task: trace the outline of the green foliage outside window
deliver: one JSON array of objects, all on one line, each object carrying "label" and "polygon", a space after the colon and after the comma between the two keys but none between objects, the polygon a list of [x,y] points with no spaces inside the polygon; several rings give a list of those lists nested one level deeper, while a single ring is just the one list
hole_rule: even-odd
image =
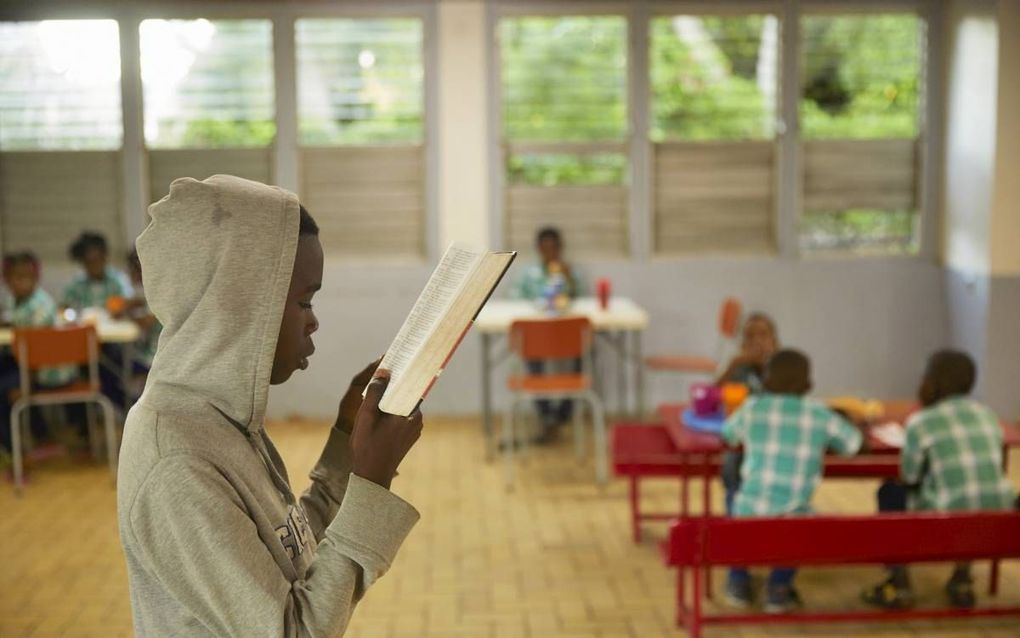
[{"label": "green foliage outside window", "polygon": [[652,124],[650,133],[653,140],[702,140],[767,139],[773,135],[775,113],[774,93],[777,89],[775,61],[778,27],[775,18],[756,15],[735,17],[704,17],[688,16],[655,18],[651,24],[650,64],[652,101]]}]

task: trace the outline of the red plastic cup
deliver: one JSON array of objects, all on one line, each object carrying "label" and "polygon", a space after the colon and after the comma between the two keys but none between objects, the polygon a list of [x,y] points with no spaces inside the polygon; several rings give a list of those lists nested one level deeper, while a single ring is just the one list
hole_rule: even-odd
[{"label": "red plastic cup", "polygon": [[596,287],[600,308],[604,310],[608,308],[611,291],[611,284],[608,278],[599,278],[596,283]]}]

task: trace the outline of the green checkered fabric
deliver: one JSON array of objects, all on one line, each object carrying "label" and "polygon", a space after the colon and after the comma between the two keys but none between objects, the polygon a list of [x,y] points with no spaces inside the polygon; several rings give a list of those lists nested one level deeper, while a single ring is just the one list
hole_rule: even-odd
[{"label": "green checkered fabric", "polygon": [[810,512],[813,495],[822,473],[824,455],[828,448],[847,457],[856,454],[862,445],[862,435],[858,429],[818,401],[794,395],[766,394],[751,396],[724,424],[721,435],[731,444],[744,446],[744,458],[741,470],[742,481],[734,502],[733,515],[739,517],[779,515]]},{"label": "green checkered fabric", "polygon": [[1002,431],[998,417],[992,410],[969,398],[958,397],[942,401],[913,415],[907,422],[904,446],[901,453],[901,476],[906,483],[921,485],[910,505],[915,509],[946,511],[986,510],[1008,510],[1014,507],[1014,492],[1003,471],[1003,448]]},{"label": "green checkered fabric", "polygon": [[89,279],[84,273],[80,273],[65,288],[63,296],[63,305],[76,309],[93,308],[105,308],[107,299],[111,297],[118,297],[129,298],[133,296],[133,289],[126,275],[112,268],[107,268],[103,279],[98,281]]},{"label": "green checkered fabric", "polygon": [[[519,299],[537,300],[543,297],[549,277],[542,263],[535,263],[527,266],[523,271],[521,277],[517,283],[515,294]],[[576,272],[571,270],[572,279],[566,292],[572,298],[582,295],[585,290],[584,283]]]}]

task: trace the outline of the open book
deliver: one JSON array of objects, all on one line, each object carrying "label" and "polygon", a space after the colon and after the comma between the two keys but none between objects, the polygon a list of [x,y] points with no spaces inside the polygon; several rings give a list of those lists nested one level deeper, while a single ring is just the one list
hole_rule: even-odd
[{"label": "open book", "polygon": [[391,372],[390,382],[380,402],[380,409],[391,414],[409,416],[427,395],[435,381],[447,364],[477,315],[515,258],[516,252],[490,252],[473,249],[455,242],[446,251],[381,362],[380,367]]}]

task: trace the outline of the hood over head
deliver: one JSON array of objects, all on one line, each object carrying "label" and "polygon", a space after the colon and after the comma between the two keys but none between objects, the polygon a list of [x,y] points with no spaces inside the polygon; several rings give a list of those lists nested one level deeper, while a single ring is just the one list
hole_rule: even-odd
[{"label": "hood over head", "polygon": [[157,408],[190,411],[209,405],[249,432],[261,428],[265,412],[273,360],[296,253],[299,227],[299,203],[296,195],[283,189],[227,175],[215,175],[203,181],[183,177],[172,182],[168,195],[148,208],[151,222],[135,243],[142,267],[147,303],[163,328],[142,400]]}]

